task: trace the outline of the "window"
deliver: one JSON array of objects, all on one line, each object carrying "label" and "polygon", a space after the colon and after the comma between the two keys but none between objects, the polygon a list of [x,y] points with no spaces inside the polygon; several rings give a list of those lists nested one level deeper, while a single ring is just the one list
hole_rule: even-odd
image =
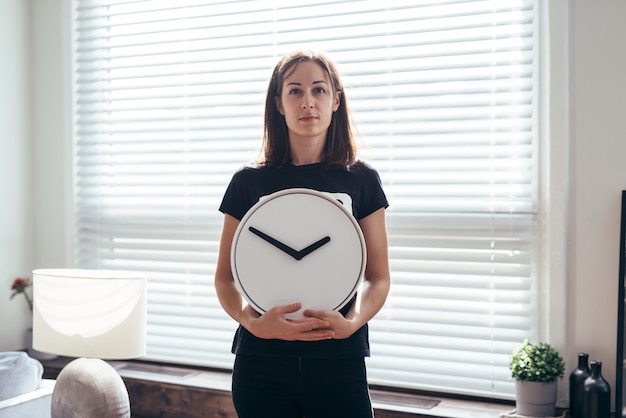
[{"label": "window", "polygon": [[362,140],[364,157],[379,170],[391,205],[388,211],[392,289],[386,306],[371,323],[372,358],[368,359],[370,380],[376,384],[513,399],[513,386],[508,369],[509,354],[522,339],[536,335],[539,228],[537,84],[537,5],[533,0],[489,1],[422,0],[411,2],[344,1],[280,3],[257,1],[74,0],[75,247],[77,267],[145,271],[149,278],[148,359],[223,368],[232,366],[230,347],[235,324],[220,308],[212,285],[223,216],[216,210],[232,173],[257,155],[262,133],[264,94],[271,70],[280,56],[295,49],[323,49],[338,63]]}]

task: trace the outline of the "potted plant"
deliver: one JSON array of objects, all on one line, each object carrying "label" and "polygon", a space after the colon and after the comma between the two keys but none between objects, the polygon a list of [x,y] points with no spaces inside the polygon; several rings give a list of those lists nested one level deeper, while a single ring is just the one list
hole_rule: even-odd
[{"label": "potted plant", "polygon": [[555,413],[555,407],[557,395],[557,378],[562,378],[564,374],[565,364],[558,351],[544,341],[534,345],[525,339],[522,345],[515,349],[512,353],[510,364],[511,373],[516,382],[516,408],[519,415],[534,417],[553,417]]}]

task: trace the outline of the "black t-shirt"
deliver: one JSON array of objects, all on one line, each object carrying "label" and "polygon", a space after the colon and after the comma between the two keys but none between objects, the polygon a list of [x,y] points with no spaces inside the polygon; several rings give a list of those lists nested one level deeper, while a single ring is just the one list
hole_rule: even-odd
[{"label": "black t-shirt", "polygon": [[[357,220],[362,219],[379,209],[388,207],[388,203],[382,188],[378,173],[364,162],[358,162],[349,167],[331,168],[322,163],[299,166],[288,165],[280,168],[247,166],[235,173],[226,191],[219,210],[241,220],[247,211],[263,197],[278,191],[291,188],[308,188],[323,192],[348,194],[352,202],[352,212]],[[365,325],[347,339],[335,339],[312,342],[296,341],[286,341],[275,339],[261,339],[254,336],[241,325],[238,329],[234,338],[232,350],[234,354],[279,357],[322,358],[347,358],[369,356],[368,326]],[[353,299],[340,312],[345,315],[353,303]]]}]

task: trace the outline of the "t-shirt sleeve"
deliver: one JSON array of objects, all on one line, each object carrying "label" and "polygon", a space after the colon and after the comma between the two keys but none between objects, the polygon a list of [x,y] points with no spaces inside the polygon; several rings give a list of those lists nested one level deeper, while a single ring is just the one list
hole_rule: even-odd
[{"label": "t-shirt sleeve", "polygon": [[247,168],[242,168],[234,174],[226,190],[221,203],[219,207],[219,211],[225,214],[229,214],[239,220],[241,220],[247,211],[255,202],[250,202],[250,197],[246,190]]},{"label": "t-shirt sleeve", "polygon": [[357,217],[358,220],[362,219],[382,208],[386,209],[389,205],[388,201],[382,186],[382,182],[377,171],[369,166],[365,165],[361,173],[363,175],[362,190],[361,192],[363,197],[362,204]]}]

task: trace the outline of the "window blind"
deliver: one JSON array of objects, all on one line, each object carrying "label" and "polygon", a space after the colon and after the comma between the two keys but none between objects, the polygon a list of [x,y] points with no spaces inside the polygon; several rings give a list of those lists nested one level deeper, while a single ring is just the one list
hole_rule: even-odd
[{"label": "window blind", "polygon": [[177,0],[74,0],[75,259],[78,267],[143,271],[149,278],[147,359],[222,368],[232,367],[230,345],[236,324],[222,311],[212,285],[223,217],[217,209],[232,173],[257,156],[261,141],[265,90],[273,66],[282,55],[296,49],[323,49],[339,64],[350,105],[359,130],[362,154],[380,173],[391,205],[387,212],[392,286],[386,306],[371,323],[372,356],[368,361],[370,382],[375,384],[513,399],[513,385],[508,368],[509,354],[524,338],[536,335],[536,286],[540,221],[538,217],[537,56],[537,7],[534,0],[462,1],[442,0],[398,1],[300,1],[296,2]]}]

